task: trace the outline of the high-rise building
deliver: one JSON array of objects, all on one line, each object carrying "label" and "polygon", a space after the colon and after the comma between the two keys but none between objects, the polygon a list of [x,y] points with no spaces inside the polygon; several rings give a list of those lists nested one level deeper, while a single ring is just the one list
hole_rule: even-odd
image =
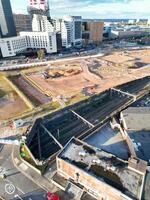
[{"label": "high-rise building", "polygon": [[33,17],[34,14],[44,15],[50,18],[50,14],[49,5],[48,1],[44,0],[29,0],[28,12],[29,12],[32,17]]},{"label": "high-rise building", "polygon": [[13,15],[16,28],[17,35],[18,34],[20,33],[18,32],[25,31],[32,31],[32,21],[30,15],[24,14],[15,14]]},{"label": "high-rise building", "polygon": [[82,44],[82,18],[79,16],[66,16],[61,19],[57,20],[55,20],[55,27],[56,31],[60,31],[61,32],[62,42],[62,46],[66,48],[70,48],[72,46],[77,46]]},{"label": "high-rise building", "polygon": [[85,44],[93,43],[96,44],[100,44],[98,43],[102,42],[103,36],[103,32],[104,22],[92,20],[84,20],[82,24],[82,37],[84,40]]},{"label": "high-rise building", "polygon": [[54,27],[52,22],[50,18],[44,15],[34,14],[33,13],[32,24],[32,31],[37,32],[50,32],[54,31]]},{"label": "high-rise building", "polygon": [[3,38],[5,37],[9,37],[16,36],[16,31],[14,22],[13,17],[10,1],[11,0],[0,0],[0,20],[1,34]]}]

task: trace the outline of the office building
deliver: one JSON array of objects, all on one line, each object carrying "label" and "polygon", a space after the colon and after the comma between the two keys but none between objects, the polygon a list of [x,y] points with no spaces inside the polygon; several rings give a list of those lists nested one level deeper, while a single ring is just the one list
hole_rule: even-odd
[{"label": "office building", "polygon": [[0,22],[1,32],[2,38],[16,36],[16,31],[14,22],[13,17],[10,1],[11,0],[0,0]]},{"label": "office building", "polygon": [[84,40],[85,44],[94,43],[94,44],[98,44],[102,42],[103,38],[103,31],[104,23],[100,21],[88,20],[84,20],[82,23],[82,37]]},{"label": "office building", "polygon": [[19,36],[19,32],[24,31],[32,31],[32,23],[30,15],[24,14],[13,14],[15,24],[16,28],[16,31]]}]

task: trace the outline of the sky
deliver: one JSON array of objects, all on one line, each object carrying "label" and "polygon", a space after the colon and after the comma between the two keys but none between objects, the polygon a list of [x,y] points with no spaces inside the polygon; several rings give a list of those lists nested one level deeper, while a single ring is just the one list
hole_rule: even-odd
[{"label": "sky", "polygon": [[[59,18],[65,15],[80,15],[84,18],[99,18],[103,19],[104,18],[117,18],[121,19],[130,18],[138,18],[136,19],[143,18],[150,18],[150,0],[49,0],[50,3],[51,15],[53,17]],[[11,4],[12,6],[13,12],[18,13],[27,13],[27,8],[28,0],[11,0]]]}]

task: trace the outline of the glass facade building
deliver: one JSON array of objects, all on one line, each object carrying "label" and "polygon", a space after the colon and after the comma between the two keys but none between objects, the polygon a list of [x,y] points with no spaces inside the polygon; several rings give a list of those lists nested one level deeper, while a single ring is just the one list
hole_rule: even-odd
[{"label": "glass facade building", "polygon": [[11,0],[0,0],[0,27],[1,31],[0,31],[3,38],[7,37],[11,37],[16,36],[16,30],[13,17],[10,1]]}]

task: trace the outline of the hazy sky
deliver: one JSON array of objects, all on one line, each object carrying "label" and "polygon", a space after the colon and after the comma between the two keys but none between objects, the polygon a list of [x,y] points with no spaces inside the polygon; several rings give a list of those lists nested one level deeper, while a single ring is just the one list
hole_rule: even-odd
[{"label": "hazy sky", "polygon": [[[54,17],[60,17],[64,15],[82,15],[84,19],[85,18],[150,18],[150,0],[49,0],[50,4],[51,11],[51,15]],[[22,13],[27,13],[26,9],[28,2],[28,0],[11,0],[11,1],[13,12]]]}]

